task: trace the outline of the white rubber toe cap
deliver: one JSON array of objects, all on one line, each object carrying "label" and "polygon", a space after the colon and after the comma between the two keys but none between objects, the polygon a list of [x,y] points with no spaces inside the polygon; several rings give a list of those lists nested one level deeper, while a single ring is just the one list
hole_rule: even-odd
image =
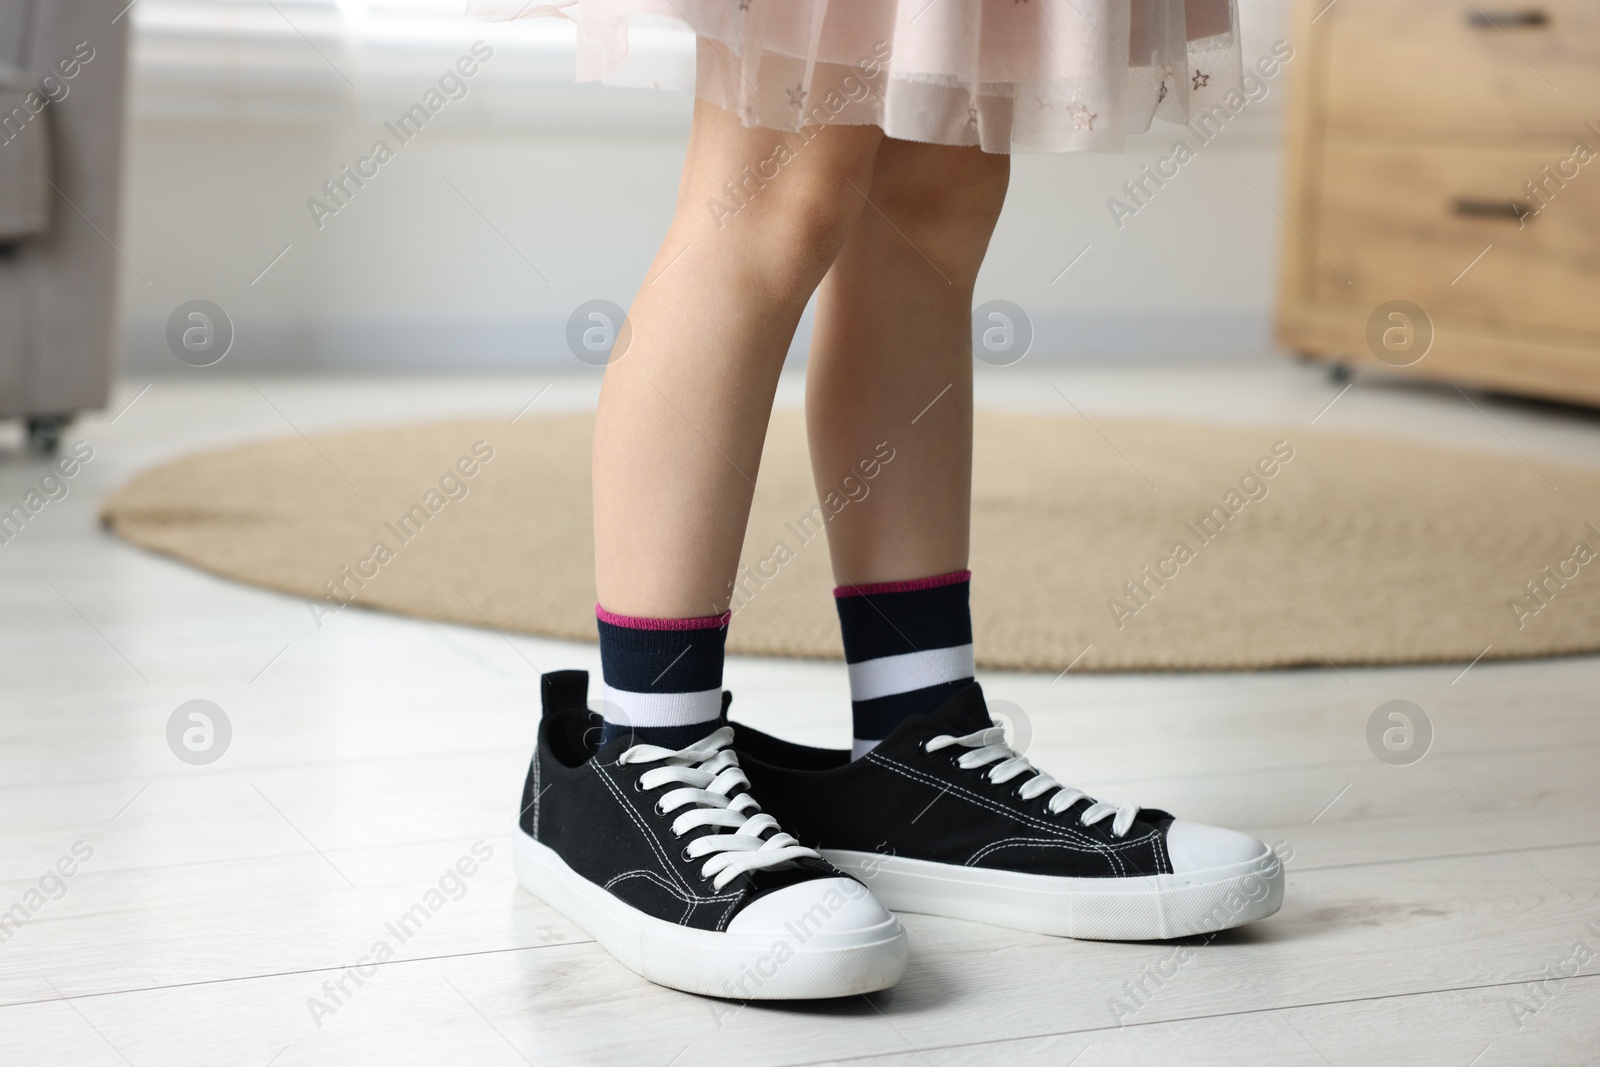
[{"label": "white rubber toe cap", "polygon": [[1267,851],[1267,846],[1249,835],[1228,829],[1175,819],[1168,828],[1166,844],[1175,874],[1185,874],[1247,862],[1261,858]]},{"label": "white rubber toe cap", "polygon": [[726,927],[727,933],[765,935],[796,934],[807,939],[819,933],[839,937],[881,930],[896,921],[864,884],[850,878],[834,877],[808,880],[775,891],[758,898],[738,912]]}]

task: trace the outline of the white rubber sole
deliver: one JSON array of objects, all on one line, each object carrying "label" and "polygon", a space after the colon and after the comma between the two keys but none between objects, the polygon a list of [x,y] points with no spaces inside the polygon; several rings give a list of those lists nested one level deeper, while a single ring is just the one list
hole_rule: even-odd
[{"label": "white rubber sole", "polygon": [[1159,940],[1209,933],[1241,925],[1275,914],[1282,904],[1284,883],[1281,863],[1265,844],[1260,855],[1247,861],[1190,873],[1118,878],[1069,878],[995,870],[852,851],[824,850],[824,857],[842,871],[861,879],[890,910],[951,917],[1050,935],[1099,940]]},{"label": "white rubber sole", "polygon": [[884,989],[894,985],[904,973],[908,949],[906,933],[896,918],[873,928],[839,933],[791,923],[783,932],[738,934],[689,928],[642,913],[573,871],[560,856],[519,829],[514,833],[514,861],[519,883],[587,932],[620,962],[650,982],[692,993],[738,1000],[805,999],[841,997]]}]

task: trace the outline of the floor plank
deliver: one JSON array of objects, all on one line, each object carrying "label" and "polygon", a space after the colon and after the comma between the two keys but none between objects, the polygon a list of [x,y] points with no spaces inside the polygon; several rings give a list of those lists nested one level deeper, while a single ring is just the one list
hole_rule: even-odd
[{"label": "floor plank", "polygon": [[[98,449],[74,488],[0,553],[0,913],[38,887],[41,874],[81,840],[94,854],[0,946],[0,1062],[279,1064],[356,1062],[882,1064],[1205,1062],[1577,1063],[1600,1059],[1591,1020],[1600,999],[1600,730],[1594,714],[1600,658],[1261,674],[1066,676],[986,673],[990,697],[1015,703],[1039,765],[1095,792],[1249,830],[1280,847],[1290,876],[1284,912],[1257,927],[1187,946],[1069,942],[915,915],[907,918],[916,950],[905,982],[867,1002],[745,1007],[649,987],[511,879],[507,839],[535,726],[538,670],[598,664],[594,648],[350,611],[316,627],[302,602],[217,580],[111,540],[93,524],[94,500],[137,468],[200,447],[302,429],[520,408],[549,379],[262,383],[282,414],[240,381],[159,381],[117,420],[90,417],[77,430]],[[1264,426],[1311,419],[1338,392],[1313,375],[1273,365],[1161,374],[1083,368],[979,378],[979,395],[992,406],[1039,407],[1054,380],[1087,412],[1156,412]],[[1474,449],[1600,464],[1600,426],[1581,414],[1480,400],[1493,426],[1451,391],[1360,383],[1317,425],[1404,434]],[[848,690],[838,664],[736,660],[727,667],[738,719],[812,743],[840,744],[848,729]],[[166,747],[166,720],[178,704],[198,697],[222,705],[235,728],[230,750],[212,766],[187,766]],[[1393,697],[1416,701],[1434,724],[1433,748],[1412,766],[1385,766],[1366,748],[1367,717]],[[478,844],[492,854],[401,941],[387,929]],[[593,404],[594,378],[562,377],[539,403],[552,409]],[[37,479],[37,463],[0,454],[0,501]],[[1562,967],[1580,942],[1595,951],[1577,978],[1530,988],[1545,967]],[[358,987],[345,971],[387,937],[395,952]],[[308,1002],[341,980],[352,993],[317,1025]],[[779,400],[795,403],[799,384],[786,378]]]}]

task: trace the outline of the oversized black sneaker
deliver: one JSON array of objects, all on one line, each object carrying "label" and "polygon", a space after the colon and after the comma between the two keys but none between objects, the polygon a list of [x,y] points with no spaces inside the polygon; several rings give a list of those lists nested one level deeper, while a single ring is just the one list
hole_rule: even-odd
[{"label": "oversized black sneaker", "polygon": [[542,676],[543,715],[514,842],[515,866],[520,883],[581,927],[621,962],[650,981],[686,991],[741,1000],[838,997],[888,988],[902,976],[907,956],[907,938],[901,925],[860,881],[844,875],[781,828],[753,798],[725,724],[692,746],[673,750],[619,738],[600,746],[598,720],[586,709],[587,672],[561,671]]},{"label": "oversized black sneaker", "polygon": [[781,822],[840,869],[857,875],[892,910],[947,916],[1074,938],[1134,940],[1174,938],[1235,927],[1276,913],[1284,895],[1282,865],[1268,846],[1242,833],[1175,819],[1167,812],[1099,801],[1040,772],[1005,744],[1004,730],[990,719],[979,684],[971,683],[929,716],[910,717],[864,757],[851,763],[849,752],[794,745],[735,723],[735,746],[753,787]]}]

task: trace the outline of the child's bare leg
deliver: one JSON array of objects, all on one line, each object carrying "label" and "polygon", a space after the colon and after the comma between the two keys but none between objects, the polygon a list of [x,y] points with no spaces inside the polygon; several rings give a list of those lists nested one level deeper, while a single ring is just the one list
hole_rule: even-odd
[{"label": "child's bare leg", "polygon": [[861,585],[944,574],[966,568],[969,544],[972,416],[970,314],[973,285],[1005,197],[1010,157],[961,148],[885,139],[879,149],[869,200],[821,287],[808,369],[807,415],[813,471],[820,495],[832,491],[885,441],[895,457],[870,484],[867,500],[846,506],[827,527],[836,582]]},{"label": "child's bare leg", "polygon": [[852,474],[859,481],[887,445],[894,458],[869,481],[867,496],[840,509],[827,526],[845,654],[850,666],[854,757],[865,755],[909,716],[931,714],[972,682],[975,671],[966,574],[970,526],[972,422],[970,315],[972,288],[1007,189],[1009,158],[969,149],[886,140],[880,145],[868,209],[862,213],[821,288],[808,373],[807,418],[814,477],[824,499]]},{"label": "child's bare leg", "polygon": [[[905,969],[906,937],[898,922],[859,882],[845,878],[754,804],[722,716],[726,612],[779,369],[801,311],[848,235],[869,184],[880,134],[876,127],[828,128],[795,135],[748,128],[713,106],[698,102],[677,210],[662,250],[632,307],[630,345],[607,368],[596,427],[593,469],[602,689],[599,730],[594,730],[585,672],[551,672],[541,679],[542,722],[513,849],[519,878],[648,980],[702,994],[746,999],[843,997],[893,986]],[[737,986],[759,971],[772,942],[819,913],[823,920],[794,951],[794,967],[758,974],[753,990]],[[724,183],[740,183],[747,167],[758,174],[720,220],[707,203],[728,201]]]},{"label": "child's bare leg", "polygon": [[[861,213],[882,134],[876,127],[828,127],[797,134],[742,126],[736,118],[705,102],[697,102],[675,218],[630,312],[632,335],[626,354],[607,369],[597,417],[593,467],[597,581],[601,605],[623,615],[667,619],[714,615],[727,609],[777,379],[800,314]],[[743,206],[729,196],[727,182],[742,187]],[[717,217],[712,201],[738,210]]]}]

